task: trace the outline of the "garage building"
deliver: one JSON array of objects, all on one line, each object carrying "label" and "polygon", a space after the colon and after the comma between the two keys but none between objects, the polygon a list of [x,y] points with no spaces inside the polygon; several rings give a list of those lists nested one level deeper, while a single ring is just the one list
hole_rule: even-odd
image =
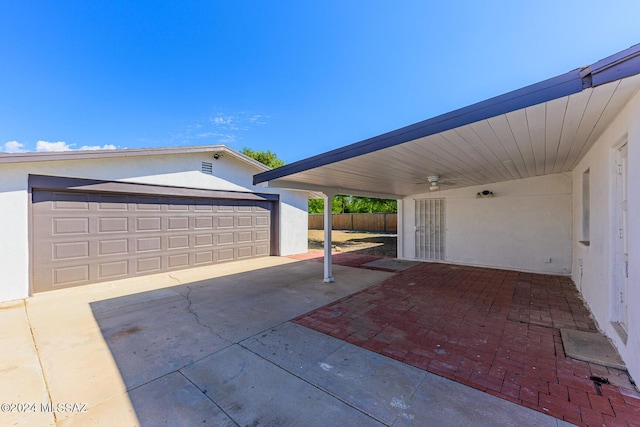
[{"label": "garage building", "polygon": [[212,146],[131,150],[79,151],[48,153],[17,153],[0,155],[0,218],[0,265],[3,271],[0,301],[18,300],[34,293],[131,277],[257,257],[299,253],[307,251],[307,192],[264,188],[252,185],[252,175],[269,169],[264,165],[225,146]]}]

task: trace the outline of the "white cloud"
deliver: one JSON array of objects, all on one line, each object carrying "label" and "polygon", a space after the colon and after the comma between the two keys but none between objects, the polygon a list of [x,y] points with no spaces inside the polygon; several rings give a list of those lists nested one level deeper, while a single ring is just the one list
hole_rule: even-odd
[{"label": "white cloud", "polygon": [[2,151],[8,153],[19,153],[27,151],[23,149],[24,145],[15,140],[13,141],[9,141],[5,143],[3,147],[0,151]]},{"label": "white cloud", "polygon": [[203,132],[205,133],[200,133],[195,135],[194,138],[196,139],[207,138],[211,138],[219,136],[221,134],[214,132]]},{"label": "white cloud", "polygon": [[224,124],[228,122],[229,118],[228,117],[224,117],[219,116],[215,117],[213,117],[209,120],[213,123],[216,124]]},{"label": "white cloud", "polygon": [[68,144],[62,141],[55,142],[43,141],[42,140],[37,142],[36,147],[36,152],[52,152],[71,151],[74,144]]},{"label": "white cloud", "polygon": [[80,150],[114,150],[118,148],[114,145],[110,144],[106,144],[102,146],[83,146],[78,149]]},{"label": "white cloud", "polygon": [[187,126],[185,131],[181,133],[172,133],[170,139],[171,143],[187,144],[196,140],[204,140],[208,143],[215,143],[231,145],[239,143],[245,134],[254,127],[267,124],[271,116],[260,114],[254,114],[244,111],[226,111],[222,110],[205,118]]},{"label": "white cloud", "polygon": [[[112,144],[104,144],[103,146],[95,145],[84,145],[77,149],[73,147],[77,144],[70,144],[63,141],[52,142],[41,140],[37,142],[35,151],[40,152],[59,152],[77,150],[114,150],[118,148]],[[32,151],[32,150],[25,149],[25,145],[15,140],[13,141],[9,141],[2,145],[0,145],[0,152],[11,153],[22,153]]]},{"label": "white cloud", "polygon": [[266,119],[270,118],[269,116],[257,114],[248,118],[248,121],[251,123],[262,125],[266,124]]},{"label": "white cloud", "polygon": [[232,144],[236,142],[237,141],[237,137],[235,135],[231,134],[220,134],[219,137],[218,142],[224,144]]},{"label": "white cloud", "polygon": [[233,115],[226,115],[220,114],[210,118],[210,122],[214,124],[215,126],[223,129],[232,130],[241,130],[240,124],[243,120],[242,121],[242,117],[238,117]]}]

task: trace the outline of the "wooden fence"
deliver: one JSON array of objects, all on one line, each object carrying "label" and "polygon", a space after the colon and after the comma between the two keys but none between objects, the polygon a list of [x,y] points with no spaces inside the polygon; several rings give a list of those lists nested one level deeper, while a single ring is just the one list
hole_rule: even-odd
[{"label": "wooden fence", "polygon": [[[397,232],[397,213],[346,213],[344,214],[334,214],[332,220],[332,230],[338,230],[366,231],[377,232]],[[324,214],[309,214],[309,229],[318,230],[322,230],[324,226]]]}]

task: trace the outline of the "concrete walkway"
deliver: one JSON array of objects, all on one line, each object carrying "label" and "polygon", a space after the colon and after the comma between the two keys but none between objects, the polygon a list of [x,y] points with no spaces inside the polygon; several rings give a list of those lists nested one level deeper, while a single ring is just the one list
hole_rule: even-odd
[{"label": "concrete walkway", "polygon": [[5,403],[0,414],[0,425],[54,426],[217,425],[439,425],[506,425],[559,426],[568,423],[432,374],[418,368],[287,321],[390,278],[394,273],[335,266],[336,284],[322,283],[322,264],[272,257],[100,284],[41,294],[23,301],[0,304],[0,373],[0,403]]}]

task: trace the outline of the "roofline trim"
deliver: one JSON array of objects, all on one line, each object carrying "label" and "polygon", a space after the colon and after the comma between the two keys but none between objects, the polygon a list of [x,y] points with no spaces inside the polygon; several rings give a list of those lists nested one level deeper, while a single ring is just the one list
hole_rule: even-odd
[{"label": "roofline trim", "polygon": [[13,153],[0,153],[0,164],[7,163],[21,163],[32,162],[76,160],[110,158],[128,157],[198,153],[221,153],[226,154],[255,167],[263,171],[271,170],[269,167],[227,146],[219,144],[219,145],[194,146],[133,149],[99,150],[76,150],[60,152],[35,152]]},{"label": "roofline trim", "polygon": [[389,132],[289,164],[279,168],[254,175],[254,185],[359,156],[439,133],[496,116],[578,93],[586,89],[640,73],[640,43],[623,51],[610,56],[591,65],[489,99]]}]

